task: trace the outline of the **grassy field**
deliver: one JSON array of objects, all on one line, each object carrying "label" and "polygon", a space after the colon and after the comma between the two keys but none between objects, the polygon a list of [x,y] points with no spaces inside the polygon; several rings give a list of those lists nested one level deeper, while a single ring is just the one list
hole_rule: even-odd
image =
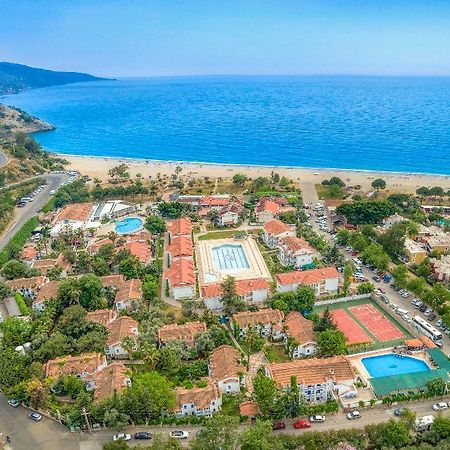
[{"label": "grassy field", "polygon": [[282,345],[268,345],[264,348],[264,352],[269,362],[274,363],[280,363],[284,362],[289,361],[289,359],[284,350],[284,346]]},{"label": "grassy field", "polygon": [[[370,344],[363,344],[352,346],[349,352],[352,353],[356,353],[364,351],[375,350],[397,346],[403,343],[404,340],[412,337],[410,333],[405,329],[401,323],[397,321],[395,317],[390,315],[381,307],[377,303],[370,299],[361,299],[358,300],[315,307],[313,312],[318,313],[323,312],[327,307],[331,311],[339,309],[345,310],[349,315],[367,334],[374,342]],[[349,308],[356,306],[364,305],[365,304],[371,304],[397,328],[404,334],[404,338],[395,339],[395,340],[381,342],[353,315]]]},{"label": "grassy field", "polygon": [[221,239],[232,238],[237,234],[242,233],[246,234],[246,232],[245,231],[233,230],[220,230],[222,231],[210,232],[205,234],[198,237],[199,240],[204,240]]}]

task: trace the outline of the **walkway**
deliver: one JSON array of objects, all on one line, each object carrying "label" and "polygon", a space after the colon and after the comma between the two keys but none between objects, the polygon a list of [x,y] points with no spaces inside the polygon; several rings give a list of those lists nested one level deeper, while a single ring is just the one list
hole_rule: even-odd
[{"label": "walkway", "polygon": [[253,389],[253,380],[256,376],[259,369],[260,368],[270,363],[269,362],[265,355],[263,351],[261,351],[254,354],[251,354],[249,360],[249,365],[246,380],[247,392],[252,395]]}]

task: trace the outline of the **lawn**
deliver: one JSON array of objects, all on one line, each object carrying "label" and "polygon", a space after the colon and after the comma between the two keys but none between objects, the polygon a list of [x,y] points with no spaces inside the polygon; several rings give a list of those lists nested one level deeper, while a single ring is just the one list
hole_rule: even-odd
[{"label": "lawn", "polygon": [[272,363],[280,363],[284,362],[289,361],[289,359],[285,352],[285,349],[283,345],[268,345],[264,348],[264,352],[268,360]]},{"label": "lawn", "polygon": [[246,232],[245,231],[233,230],[220,230],[222,231],[210,232],[205,234],[198,237],[199,240],[204,240],[221,239],[232,238],[237,234],[242,233],[246,234]]},{"label": "lawn", "polygon": [[315,184],[315,186],[319,199],[343,199],[345,193],[344,189],[329,186],[325,186],[321,184]]},{"label": "lawn", "polygon": [[239,405],[240,401],[238,396],[235,396],[224,394],[222,400],[221,414],[231,416],[239,416]]}]

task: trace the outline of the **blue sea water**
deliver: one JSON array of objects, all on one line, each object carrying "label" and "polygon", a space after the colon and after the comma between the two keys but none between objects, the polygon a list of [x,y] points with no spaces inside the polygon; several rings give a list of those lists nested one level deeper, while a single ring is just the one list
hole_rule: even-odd
[{"label": "blue sea water", "polygon": [[450,77],[333,77],[329,76],[265,77],[189,77],[134,79],[82,83],[31,90],[17,95],[4,97],[2,101],[19,107],[55,125],[55,131],[36,134],[36,138],[47,149],[64,154],[89,155],[167,160],[261,165],[339,168],[450,174]]}]

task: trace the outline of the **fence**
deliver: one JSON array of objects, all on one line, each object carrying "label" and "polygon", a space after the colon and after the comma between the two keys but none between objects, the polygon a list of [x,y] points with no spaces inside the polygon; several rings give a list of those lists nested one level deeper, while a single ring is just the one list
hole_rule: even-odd
[{"label": "fence", "polygon": [[367,299],[371,298],[371,294],[357,294],[359,295],[355,295],[337,298],[315,302],[315,306],[321,306],[334,304],[343,302],[341,303],[363,299]]}]

